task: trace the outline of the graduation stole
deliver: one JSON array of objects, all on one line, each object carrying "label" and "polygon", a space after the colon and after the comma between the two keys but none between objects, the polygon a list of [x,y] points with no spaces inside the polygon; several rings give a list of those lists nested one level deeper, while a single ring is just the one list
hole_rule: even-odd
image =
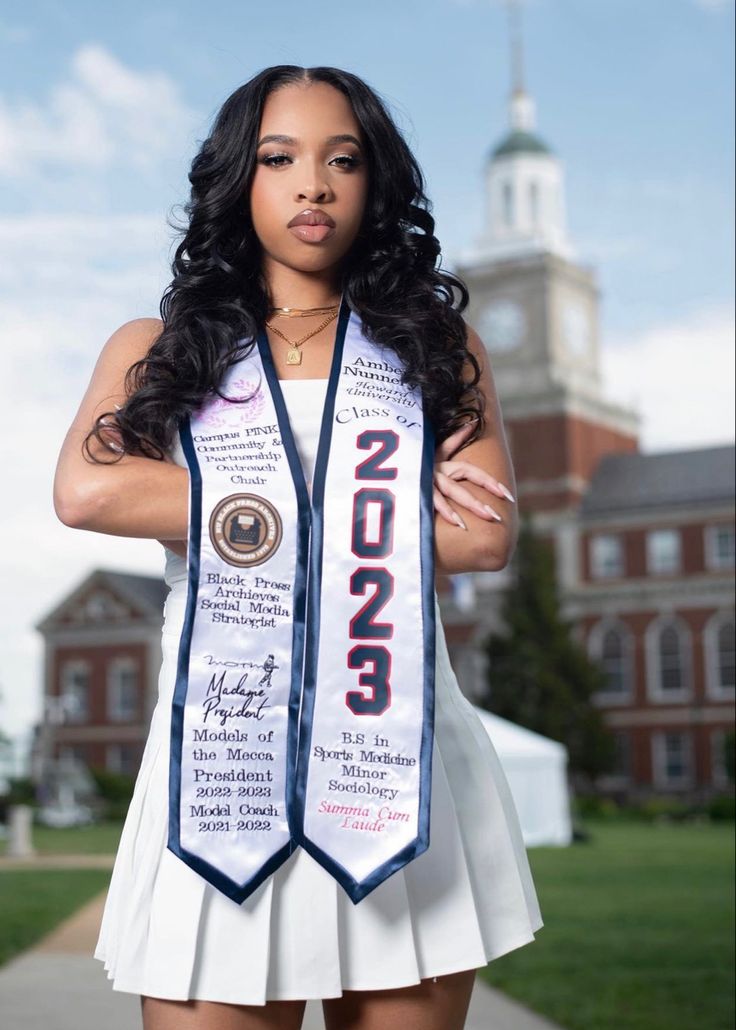
[{"label": "graduation stole", "polygon": [[421,392],[401,384],[402,364],[395,353],[372,343],[342,296],[310,498],[265,331],[261,330],[250,353],[228,369],[219,391],[179,427],[190,476],[187,596],[171,715],[168,848],[226,896],[240,904],[301,845],[335,878],[355,904],[429,846],[435,657],[433,469],[435,434],[423,412]]}]

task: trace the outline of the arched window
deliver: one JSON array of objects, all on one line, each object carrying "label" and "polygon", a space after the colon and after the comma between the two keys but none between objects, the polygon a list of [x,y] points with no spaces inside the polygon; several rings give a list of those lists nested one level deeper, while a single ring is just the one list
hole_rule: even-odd
[{"label": "arched window", "polygon": [[509,227],[513,225],[514,218],[513,203],[513,188],[511,183],[507,181],[502,184],[502,207],[504,223]]},{"label": "arched window", "polygon": [[648,627],[646,636],[647,676],[647,692],[653,700],[661,702],[680,702],[688,699],[692,688],[691,663],[691,637],[689,629],[684,620],[675,615],[666,615],[657,619]]},{"label": "arched window", "polygon": [[589,639],[589,655],[599,666],[605,675],[605,684],[598,696],[605,702],[628,701],[633,693],[634,680],[632,656],[632,645],[631,634],[627,626],[621,623],[603,620],[592,629]]},{"label": "arched window", "polygon": [[718,671],[719,675],[718,684],[722,690],[729,690],[733,691],[736,684],[736,628],[733,620],[721,624],[718,633]]},{"label": "arched window", "polygon": [[718,699],[733,699],[736,685],[736,627],[733,612],[716,612],[709,620],[704,629],[704,645],[706,669],[706,686],[709,696]]}]

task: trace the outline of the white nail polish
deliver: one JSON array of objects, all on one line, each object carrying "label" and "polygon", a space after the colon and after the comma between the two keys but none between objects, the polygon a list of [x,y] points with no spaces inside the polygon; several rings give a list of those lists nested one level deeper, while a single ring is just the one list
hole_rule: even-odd
[{"label": "white nail polish", "polygon": [[498,521],[502,521],[502,517],[488,504],[484,504],[484,508],[486,512]]}]

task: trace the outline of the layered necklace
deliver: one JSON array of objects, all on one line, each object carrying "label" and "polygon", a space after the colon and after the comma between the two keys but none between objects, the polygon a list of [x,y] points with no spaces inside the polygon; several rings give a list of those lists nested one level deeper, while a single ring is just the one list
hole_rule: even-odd
[{"label": "layered necklace", "polygon": [[301,309],[286,307],[275,307],[271,309],[272,315],[277,314],[289,317],[303,317],[318,314],[329,313],[327,317],[315,328],[297,340],[293,341],[288,339],[280,329],[267,320],[265,324],[275,333],[281,337],[289,346],[286,359],[286,363],[290,365],[298,365],[302,363],[302,354],[300,349],[303,343],[317,334],[339,315],[339,304],[329,305],[329,306],[306,309]]}]

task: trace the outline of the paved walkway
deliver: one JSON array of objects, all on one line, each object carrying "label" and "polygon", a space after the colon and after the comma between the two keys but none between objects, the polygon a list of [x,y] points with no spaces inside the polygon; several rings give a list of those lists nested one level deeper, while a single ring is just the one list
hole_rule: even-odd
[{"label": "paved walkway", "polygon": [[[113,990],[102,963],[91,956],[97,937],[105,896],[104,892],[94,898],[32,948],[0,968],[0,1008],[4,1026],[34,1030],[141,1030],[139,996]],[[465,1030],[561,1030],[489,986],[477,977]],[[47,856],[32,861],[0,859],[0,869],[80,867],[82,859],[88,867],[110,868],[113,860],[107,856]],[[319,1001],[308,1001],[302,1030],[325,1030]]]}]

